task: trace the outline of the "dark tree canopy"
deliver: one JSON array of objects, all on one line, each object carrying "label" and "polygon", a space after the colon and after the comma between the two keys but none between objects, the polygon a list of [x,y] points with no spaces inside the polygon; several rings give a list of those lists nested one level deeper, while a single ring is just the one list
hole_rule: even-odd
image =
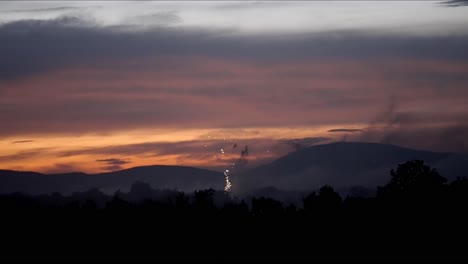
[{"label": "dark tree canopy", "polygon": [[427,165],[421,160],[412,160],[398,165],[396,170],[392,169],[390,173],[391,174],[391,178],[390,182],[378,190],[378,195],[382,197],[383,196],[414,198],[418,197],[421,198],[426,198],[430,195],[433,196],[439,194],[446,186],[447,179],[441,176],[437,170]]}]

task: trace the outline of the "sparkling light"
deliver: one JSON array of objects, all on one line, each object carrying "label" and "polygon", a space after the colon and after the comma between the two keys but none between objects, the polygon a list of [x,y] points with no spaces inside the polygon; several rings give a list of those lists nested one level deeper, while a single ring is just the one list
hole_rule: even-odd
[{"label": "sparkling light", "polygon": [[227,168],[224,172],[226,183],[224,190],[226,192],[230,192],[232,185],[229,178],[229,171]]}]

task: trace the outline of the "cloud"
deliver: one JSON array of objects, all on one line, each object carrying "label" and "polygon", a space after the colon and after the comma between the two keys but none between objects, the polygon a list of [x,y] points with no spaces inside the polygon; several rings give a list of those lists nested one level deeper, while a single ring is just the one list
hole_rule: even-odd
[{"label": "cloud", "polygon": [[[240,138],[216,139],[206,139],[175,142],[148,142],[136,144],[126,144],[111,146],[93,147],[64,151],[59,151],[54,154],[59,158],[69,159],[78,156],[88,156],[92,157],[106,155],[111,155],[115,157],[131,157],[136,160],[143,160],[174,164],[186,165],[214,169],[220,171],[231,167],[234,162],[237,171],[246,167],[248,162],[249,167],[254,167],[272,160],[303,147],[307,147],[322,142],[326,142],[327,138],[309,138],[288,140],[286,139],[257,138],[251,139]],[[111,166],[121,166],[117,169],[121,169],[130,163],[128,159],[114,158],[100,159],[95,161]],[[108,170],[109,166],[102,169]]]},{"label": "cloud", "polygon": [[468,119],[460,120],[458,123],[443,129],[438,133],[438,138],[435,139],[434,143],[438,143],[439,146],[435,146],[446,150],[465,153],[468,153]]},{"label": "cloud", "polygon": [[449,0],[441,2],[441,4],[448,6],[453,7],[468,6],[468,1],[466,0]]},{"label": "cloud", "polygon": [[49,148],[37,148],[39,149],[35,149],[20,151],[14,154],[0,156],[0,162],[4,162],[20,160],[27,160],[41,155]]},{"label": "cloud", "polygon": [[[410,61],[398,63],[384,60],[379,62],[379,66],[372,62],[361,61],[357,62],[338,61],[301,63],[287,61],[283,64],[271,64],[265,65],[247,61],[189,57],[169,58],[155,58],[137,62],[137,66],[148,65],[144,68],[132,67],[132,62],[125,68],[125,60],[116,68],[108,64],[97,68],[60,71],[22,80],[0,82],[1,101],[0,123],[9,125],[2,127],[0,134],[9,134],[29,136],[33,133],[74,133],[105,132],[138,128],[227,128],[258,127],[328,125],[338,126],[365,122],[387,99],[390,93],[396,94],[423,111],[433,111],[435,105],[445,111],[463,107],[464,101],[468,96],[465,87],[468,80],[462,79],[467,73],[467,63],[450,63],[434,66],[432,61]],[[434,79],[434,72],[439,73],[441,79],[418,83],[423,76]],[[402,119],[404,112],[400,111],[398,118]],[[405,76],[392,78],[404,72]],[[166,63],[167,67],[159,66]]]},{"label": "cloud", "polygon": [[339,128],[337,129],[333,129],[327,130],[327,132],[334,133],[338,133],[347,132],[351,133],[356,132],[360,132],[363,130],[361,129],[351,129],[343,128]]},{"label": "cloud", "polygon": [[222,9],[220,10],[227,9],[246,9],[250,10],[253,8],[262,8],[266,6],[264,5],[269,5],[273,4],[277,5],[278,3],[265,2],[261,1],[240,1],[236,2],[230,2],[224,3],[220,2],[222,3],[214,8],[217,9]]},{"label": "cloud", "polygon": [[[237,154],[241,152],[248,153],[252,155],[265,152],[266,149],[273,149],[280,145],[284,146],[283,150],[288,151],[295,150],[297,146],[306,147],[329,140],[329,138],[319,137],[314,138],[292,139],[283,139],[279,140],[267,138],[244,139],[240,138],[232,138],[228,140],[218,139],[212,139],[172,142],[149,142],[134,144],[126,144],[111,146],[107,146],[66,151],[59,153],[59,157],[68,157],[80,155],[101,154],[129,155],[149,154],[162,156],[166,155],[194,153],[207,153],[211,155],[220,155],[220,149],[224,150],[226,154]],[[99,159],[98,162],[125,164],[123,160],[111,158],[112,159]],[[232,148],[234,144],[239,147]],[[246,150],[244,146],[248,146]]]},{"label": "cloud", "polygon": [[36,13],[53,12],[70,11],[87,9],[94,8],[99,8],[102,6],[88,6],[84,7],[72,6],[60,6],[56,7],[41,8],[23,9],[12,9],[0,11],[2,13]]},{"label": "cloud", "polygon": [[[371,120],[370,125],[357,135],[348,135],[349,139],[358,137],[371,141],[394,142],[396,135],[392,131],[403,126],[405,131],[423,130],[427,126],[434,126],[442,130],[449,128],[466,109],[468,75],[468,37],[461,34],[452,36],[423,36],[388,34],[372,32],[331,32],[308,34],[267,34],[260,36],[235,34],[235,32],[182,28],[151,28],[140,30],[124,27],[100,27],[79,19],[70,17],[47,21],[29,20],[0,25],[0,112],[1,136],[15,135],[34,136],[40,134],[73,134],[100,133],[147,128],[193,129],[218,128],[241,129],[247,127],[296,127],[300,126],[335,127],[354,127]],[[106,147],[111,155],[117,148],[122,153],[147,153],[165,155],[178,149],[189,151],[204,146],[196,142],[186,142],[176,146],[150,143],[142,145]],[[379,116],[374,116],[392,95],[397,99],[393,110],[391,105]],[[251,153],[257,152],[254,142],[230,142],[240,148],[247,144]],[[299,142],[289,142],[277,147],[280,151],[293,148]],[[272,146],[277,142],[265,140],[257,145]]]},{"label": "cloud", "polygon": [[[131,31],[126,27],[101,27],[76,17],[62,17],[52,20],[24,20],[5,24],[0,27],[0,41],[10,45],[3,45],[0,51],[0,79],[17,78],[74,65],[89,67],[104,60],[119,59],[144,58],[150,56],[184,55],[233,57],[268,62],[275,61],[343,58],[354,59],[358,58],[363,59],[398,56],[399,57],[439,58],[464,60],[468,58],[465,48],[468,43],[468,37],[462,36],[439,37],[435,36],[417,37],[393,35],[383,35],[366,32],[333,32],[298,35],[290,34],[254,36],[230,34],[221,30],[182,29],[161,27],[135,31]],[[156,16],[171,20],[175,20],[174,13],[157,13]],[[37,43],[29,46],[25,43]]]},{"label": "cloud", "polygon": [[17,141],[13,141],[12,144],[18,144],[27,143],[34,142],[34,140],[19,140]]},{"label": "cloud", "polygon": [[121,165],[131,163],[131,162],[125,160],[113,158],[108,158],[110,159],[99,159],[95,161],[111,165]]},{"label": "cloud", "polygon": [[114,171],[123,169],[122,165],[128,164],[131,163],[130,161],[121,159],[113,158],[109,158],[105,159],[100,159],[96,160],[96,162],[103,163],[107,165],[107,166],[102,167],[103,170],[108,171]]},{"label": "cloud", "polygon": [[165,26],[175,24],[182,22],[182,20],[178,13],[174,11],[162,11],[156,13],[143,15],[135,16],[125,21],[125,24],[134,24],[146,26]]}]

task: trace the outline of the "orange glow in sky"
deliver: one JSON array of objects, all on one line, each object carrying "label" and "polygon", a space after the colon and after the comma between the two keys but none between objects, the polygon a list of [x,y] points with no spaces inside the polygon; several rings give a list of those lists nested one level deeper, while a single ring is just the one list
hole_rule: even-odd
[{"label": "orange glow in sky", "polygon": [[[260,139],[269,139],[273,145],[278,140],[323,136],[327,130],[337,126],[321,127],[271,128],[218,129],[178,130],[168,130],[154,129],[118,131],[105,134],[63,135],[25,135],[21,137],[10,137],[0,140],[0,159],[3,169],[46,172],[82,171],[92,173],[107,171],[99,160],[116,159],[128,162],[121,165],[119,169],[145,165],[180,165],[212,168],[225,166],[239,157],[241,146],[239,142]],[[160,153],[156,145],[170,143],[176,149],[179,142],[197,142],[191,150],[196,151],[196,155],[188,155],[182,151],[174,150],[174,153]],[[267,145],[257,149],[251,145],[252,153],[249,158],[253,163],[257,160],[274,158],[278,155],[269,150]],[[123,146],[142,146],[146,144],[156,144],[155,149],[127,150],[118,153]],[[219,146],[224,146],[224,154],[220,152]],[[239,148],[233,149],[232,144],[239,144]],[[105,149],[103,153],[99,153],[99,149]],[[112,149],[117,150],[112,154]]]}]

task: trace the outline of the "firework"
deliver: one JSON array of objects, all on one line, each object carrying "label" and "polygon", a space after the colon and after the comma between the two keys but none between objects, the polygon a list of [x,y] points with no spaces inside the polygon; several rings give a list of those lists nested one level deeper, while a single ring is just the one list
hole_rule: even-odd
[{"label": "firework", "polygon": [[224,172],[226,184],[224,190],[226,192],[230,192],[232,185],[229,178],[229,171],[227,168]]}]

